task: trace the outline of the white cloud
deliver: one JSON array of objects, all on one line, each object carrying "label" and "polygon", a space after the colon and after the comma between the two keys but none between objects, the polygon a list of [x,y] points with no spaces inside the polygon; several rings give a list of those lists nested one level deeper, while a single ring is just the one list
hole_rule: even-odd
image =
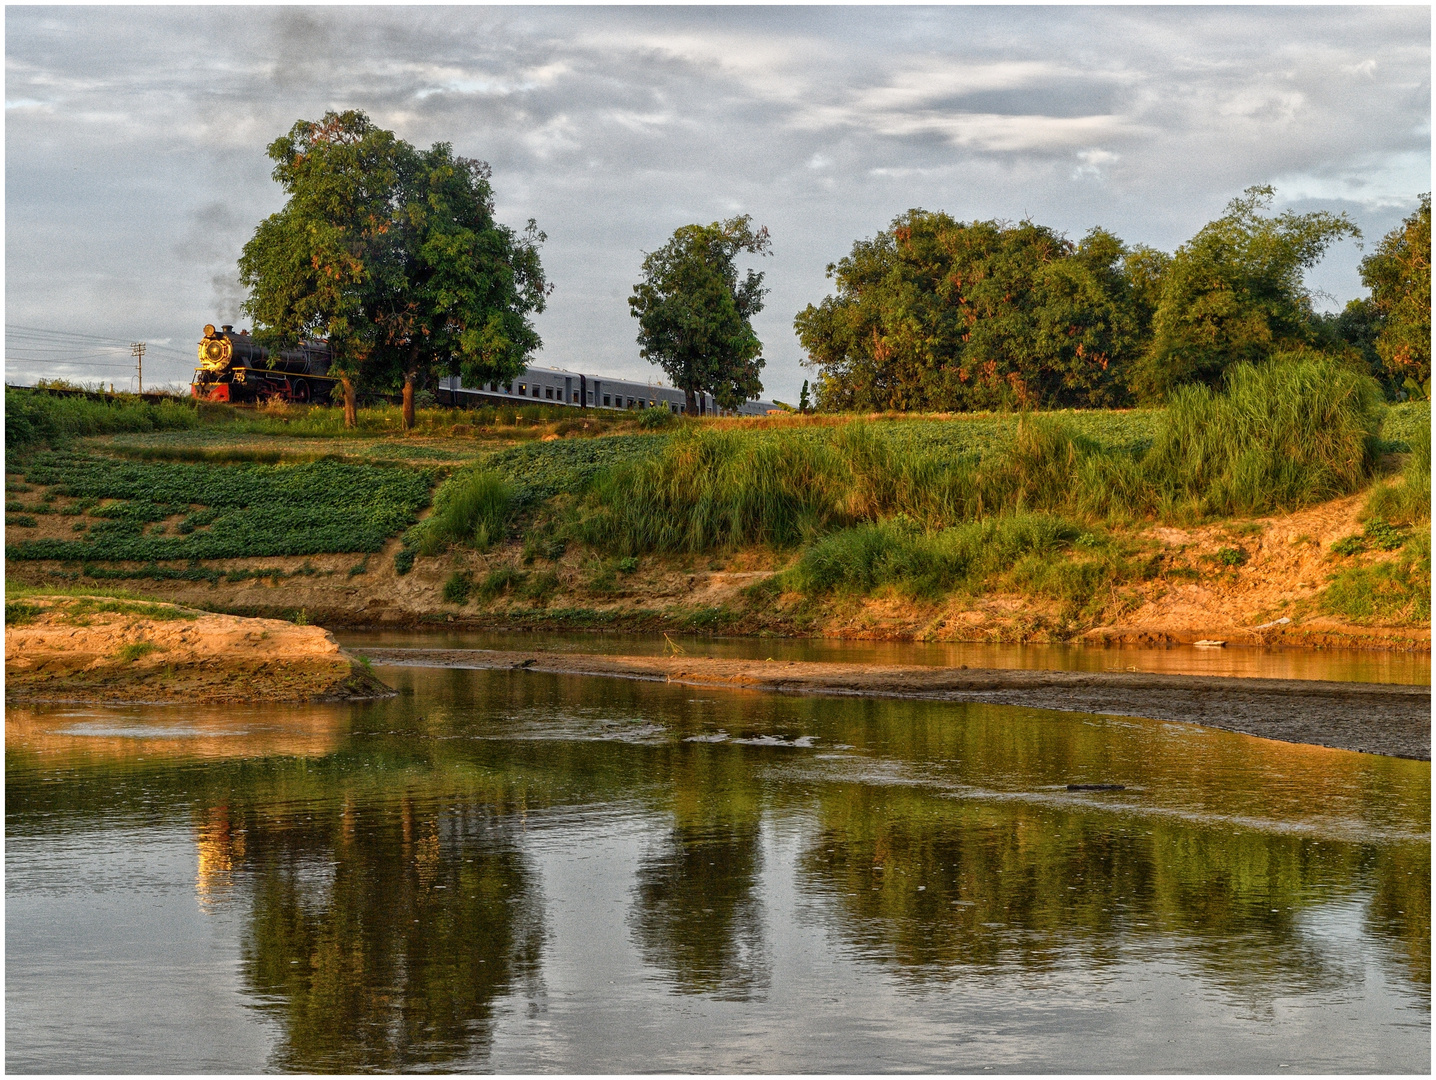
[{"label": "white cloud", "polygon": [[[499,216],[513,226],[533,216],[549,235],[544,262],[557,289],[539,324],[547,360],[644,377],[625,303],[643,251],[658,248],[677,225],[746,211],[773,231],[775,256],[760,263],[773,290],[756,326],[765,343],[769,392],[794,397],[802,378],[791,317],[829,287],[822,268],[911,206],[946,210],[961,218],[1028,216],[1074,235],[1100,223],[1130,241],[1174,248],[1249,183],[1276,182],[1281,198],[1349,210],[1375,236],[1392,226],[1430,184],[1430,10],[1425,8],[483,8],[13,7],[7,13],[7,306],[15,322],[188,342],[198,327],[235,307],[234,259],[256,223],[282,203],[264,148],[298,119],[355,106],[419,145],[442,140],[492,163]],[[1355,251],[1341,250],[1322,267],[1322,286],[1341,300],[1359,290]]]}]

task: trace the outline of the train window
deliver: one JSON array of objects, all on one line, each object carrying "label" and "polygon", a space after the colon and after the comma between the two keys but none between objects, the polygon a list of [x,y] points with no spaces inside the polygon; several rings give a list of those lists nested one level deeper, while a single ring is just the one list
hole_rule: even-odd
[{"label": "train window", "polygon": [[592,404],[594,400],[594,391],[586,391],[587,401],[588,404]]},{"label": "train window", "polygon": [[489,387],[490,392],[497,392],[498,388],[498,384],[490,382]]},{"label": "train window", "polygon": [[545,396],[548,400],[553,398],[553,389],[551,386],[547,386],[544,388],[545,392]]},{"label": "train window", "polygon": [[678,404],[669,402],[671,411],[675,415],[679,413],[679,409]]},{"label": "train window", "polygon": [[611,406],[611,395],[603,395],[603,406]]},{"label": "train window", "polygon": [[526,384],[520,382],[518,389],[518,393],[521,397],[526,395]]}]

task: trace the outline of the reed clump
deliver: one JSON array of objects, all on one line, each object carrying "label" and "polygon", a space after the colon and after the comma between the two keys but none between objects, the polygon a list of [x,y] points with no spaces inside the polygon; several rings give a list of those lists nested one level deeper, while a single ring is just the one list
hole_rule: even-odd
[{"label": "reed clump", "polygon": [[1236,516],[1291,510],[1355,491],[1370,478],[1376,454],[1381,411],[1381,392],[1375,381],[1323,355],[1279,356],[1259,365],[1241,364],[1231,368],[1221,393],[1198,385],[1179,388],[1170,400],[1164,423],[1146,461],[1148,475],[1161,492],[1165,505],[1189,516]]},{"label": "reed clump", "polygon": [[1043,514],[1020,514],[966,523],[937,531],[920,531],[909,518],[866,523],[829,534],[806,548],[791,574],[791,582],[805,592],[847,591],[868,592],[889,585],[910,596],[932,596],[973,585],[996,573],[1008,571],[1028,556],[1049,557],[1068,548],[1084,531],[1076,524],[1056,516]]},{"label": "reed clump", "polygon": [[599,548],[631,554],[649,551],[692,552],[762,543],[784,548],[838,529],[902,517],[933,533],[996,517],[1047,514],[1112,523],[1139,518],[1197,519],[1287,511],[1356,490],[1372,476],[1381,406],[1376,383],[1328,358],[1314,355],[1277,358],[1263,365],[1237,365],[1220,392],[1194,386],[1179,391],[1150,445],[1110,447],[1080,433],[1062,419],[1022,416],[1010,444],[991,453],[950,456],[897,444],[869,423],[854,421],[841,428],[780,429],[762,433],[684,428],[650,459],[601,471],[588,494],[577,536]]},{"label": "reed clump", "polygon": [[514,509],[515,486],[496,470],[480,468],[461,473],[440,487],[435,497],[435,507],[431,516],[411,529],[406,545],[425,555],[435,554],[451,543],[463,543],[483,552],[504,536]]},{"label": "reed clump", "polygon": [[826,443],[797,439],[783,431],[762,439],[746,438],[741,434],[688,427],[680,429],[656,456],[603,469],[596,477],[572,530],[578,538],[602,549],[633,555],[648,551],[693,552],[757,544],[788,546],[814,537],[842,520],[843,479],[840,459]]}]

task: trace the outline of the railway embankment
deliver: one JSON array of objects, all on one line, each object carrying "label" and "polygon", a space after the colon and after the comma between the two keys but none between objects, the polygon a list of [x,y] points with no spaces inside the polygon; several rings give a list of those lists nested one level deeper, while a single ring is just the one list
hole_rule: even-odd
[{"label": "railway embankment", "polygon": [[179,605],[100,596],[33,596],[6,602],[5,665],[7,702],[159,703],[357,700],[391,695],[392,691],[369,671],[367,665],[348,655],[323,628],[270,619],[256,619],[200,611]]}]

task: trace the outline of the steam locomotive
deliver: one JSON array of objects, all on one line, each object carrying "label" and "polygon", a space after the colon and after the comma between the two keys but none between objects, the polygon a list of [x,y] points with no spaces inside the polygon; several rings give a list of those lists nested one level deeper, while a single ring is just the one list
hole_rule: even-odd
[{"label": "steam locomotive", "polygon": [[191,388],[192,396],[214,401],[249,402],[265,400],[283,400],[304,403],[312,400],[327,401],[338,380],[327,375],[333,358],[325,342],[301,342],[296,348],[274,351],[258,345],[245,330],[235,333],[232,325],[215,326],[205,325],[198,351],[200,366],[195,370]]},{"label": "steam locomotive", "polygon": [[[333,356],[326,342],[301,342],[298,347],[274,352],[256,344],[246,331],[234,332],[232,325],[206,325],[199,347],[200,368],[195,369],[191,396],[215,401],[246,402],[280,400],[297,402],[328,401],[339,380],[328,375]],[[514,398],[606,410],[666,407],[676,414],[684,408],[684,392],[669,387],[529,365],[513,381],[465,386],[458,375],[440,379],[435,394],[442,405],[471,408],[481,404],[514,403]],[[750,400],[736,410],[737,415],[762,415],[780,409],[773,402]],[[701,414],[717,414],[721,411],[712,395],[700,394],[697,402]]]}]

